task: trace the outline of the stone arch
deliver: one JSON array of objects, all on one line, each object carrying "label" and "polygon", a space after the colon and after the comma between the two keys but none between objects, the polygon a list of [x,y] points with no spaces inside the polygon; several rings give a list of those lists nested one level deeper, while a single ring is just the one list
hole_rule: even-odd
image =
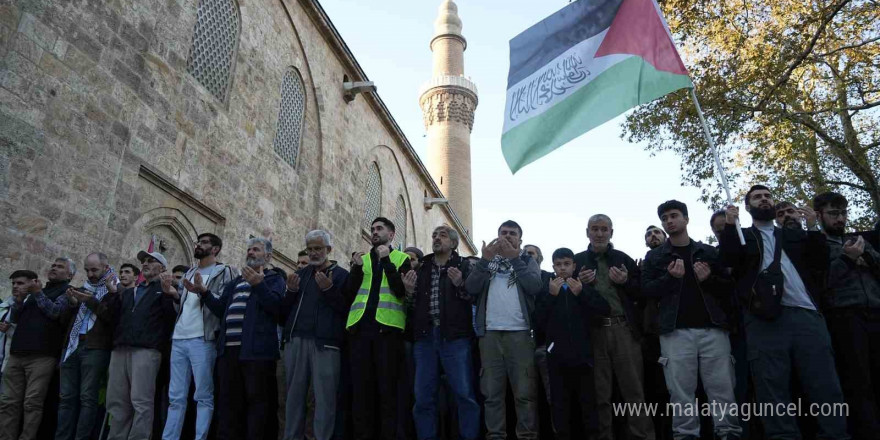
[{"label": "stone arch", "polygon": [[[420,206],[422,200],[413,200],[403,167],[397,154],[394,149],[385,145],[378,145],[370,149],[365,161],[367,165],[373,162],[378,164],[382,178],[382,203],[381,212],[389,218],[394,218],[395,205],[399,197],[403,197],[406,209],[407,225],[407,240],[409,245],[419,246],[419,236],[414,232],[418,230],[412,210],[412,206]],[[416,189],[412,193],[419,197],[421,193]]]},{"label": "stone arch", "polygon": [[192,247],[198,234],[193,224],[182,211],[174,208],[160,207],[144,212],[139,219],[132,224],[123,242],[122,251],[122,261],[135,261],[138,250],[146,250],[150,240],[150,236],[154,234],[159,238],[160,244],[159,252],[163,253],[169,264],[168,270],[179,264],[192,265]]}]

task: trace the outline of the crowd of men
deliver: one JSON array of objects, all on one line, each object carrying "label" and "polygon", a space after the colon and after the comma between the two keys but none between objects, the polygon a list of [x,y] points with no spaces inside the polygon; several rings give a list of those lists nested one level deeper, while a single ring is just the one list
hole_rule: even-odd
[{"label": "crowd of men", "polygon": [[[711,217],[717,248],[690,237],[688,206],[672,199],[657,207],[661,227],[648,227],[643,238],[650,251],[638,262],[612,245],[613,221],[603,213],[587,220],[588,249],[578,254],[565,247],[551,252],[553,273],[539,269],[544,256],[537,246],[522,244],[523,229],[514,220],[501,223],[496,239],[482,245],[480,257],[461,257],[457,231],[445,225],[433,230],[429,255],[416,248],[393,250],[395,224],[381,216],[371,223],[371,250],[352,253],[348,271],[329,258],[334,243],[329,232],[317,229],[306,234],[297,271],[289,274],[271,265],[272,241],[254,237],[247,242],[246,264],[240,269],[221,263],[222,238],[210,233],[200,234],[194,248],[195,267],[172,267],[160,252],[139,251],[140,268],[124,263],[117,274],[101,251],[88,255],[83,263],[87,280],[81,288],[70,284],[78,265],[69,258],[57,258],[43,280],[26,268],[12,273],[12,296],[0,306],[0,333],[4,348],[0,402],[0,440],[35,439],[45,417],[47,397],[58,394],[56,440],[92,439],[109,424],[108,439],[180,439],[187,420],[193,418],[191,439],[268,439],[280,434],[282,439],[384,439],[506,439],[510,426],[519,440],[537,439],[543,422],[555,438],[697,439],[708,431],[709,438],[801,439],[800,419],[790,412],[764,412],[754,430],[735,408],[748,403],[788,405],[797,395],[814,404],[847,406],[848,412],[826,412],[814,418],[817,439],[877,439],[880,374],[880,255],[862,235],[846,235],[847,199],[835,192],[816,196],[812,208],[774,202],[769,188],[757,184],[744,196],[752,227],[739,229],[739,210],[733,205]],[[701,421],[701,411],[651,414],[630,410],[623,418],[612,409],[615,402],[693,405],[699,395],[712,409]],[[549,419],[539,419],[539,400],[551,408]],[[283,366],[281,380],[275,380],[279,358]],[[60,369],[60,381],[54,389],[51,378]],[[108,417],[99,415],[103,399]]]}]

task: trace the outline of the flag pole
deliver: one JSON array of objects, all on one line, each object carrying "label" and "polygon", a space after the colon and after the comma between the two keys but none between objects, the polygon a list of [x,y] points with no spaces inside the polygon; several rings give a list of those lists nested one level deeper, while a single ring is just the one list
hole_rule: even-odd
[{"label": "flag pole", "polygon": [[[696,94],[695,86],[690,88],[690,94],[696,108],[703,130],[706,139],[712,152],[721,183],[726,195],[728,205],[734,205],[729,188],[727,176],[721,161],[700,105]],[[736,228],[741,244],[745,246],[745,242],[738,218],[736,221]]]}]

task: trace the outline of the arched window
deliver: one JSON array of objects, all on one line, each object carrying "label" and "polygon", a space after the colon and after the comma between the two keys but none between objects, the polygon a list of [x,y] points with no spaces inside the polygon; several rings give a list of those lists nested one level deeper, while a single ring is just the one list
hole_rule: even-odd
[{"label": "arched window", "polygon": [[372,220],[380,215],[382,189],[381,188],[381,179],[378,166],[374,161],[370,166],[369,173],[366,182],[366,190],[364,206],[364,214],[362,220],[363,229],[370,230]]},{"label": "arched window", "polygon": [[394,217],[393,221],[396,229],[395,238],[396,243],[395,248],[404,249],[407,243],[406,239],[407,235],[407,217],[406,204],[403,197],[399,196],[396,204]]},{"label": "arched window", "polygon": [[284,76],[281,87],[281,100],[274,144],[274,150],[290,165],[295,168],[301,139],[305,106],[305,92],[302,79],[298,72],[293,68],[289,68]]},{"label": "arched window", "polygon": [[200,0],[197,12],[197,19],[194,30],[191,50],[187,62],[187,71],[214,96],[222,102],[226,103],[234,62],[234,56],[240,33],[240,22],[237,2],[233,0]]}]

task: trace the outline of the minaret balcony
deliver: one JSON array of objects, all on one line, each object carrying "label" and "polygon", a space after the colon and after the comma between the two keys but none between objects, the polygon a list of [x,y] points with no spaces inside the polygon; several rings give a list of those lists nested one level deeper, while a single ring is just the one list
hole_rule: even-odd
[{"label": "minaret balcony", "polygon": [[478,95],[477,86],[469,77],[448,75],[439,75],[434,77],[422,86],[419,91],[419,96],[423,96],[432,89],[442,87],[447,88],[449,87],[463,89],[473,94],[475,99]]}]

